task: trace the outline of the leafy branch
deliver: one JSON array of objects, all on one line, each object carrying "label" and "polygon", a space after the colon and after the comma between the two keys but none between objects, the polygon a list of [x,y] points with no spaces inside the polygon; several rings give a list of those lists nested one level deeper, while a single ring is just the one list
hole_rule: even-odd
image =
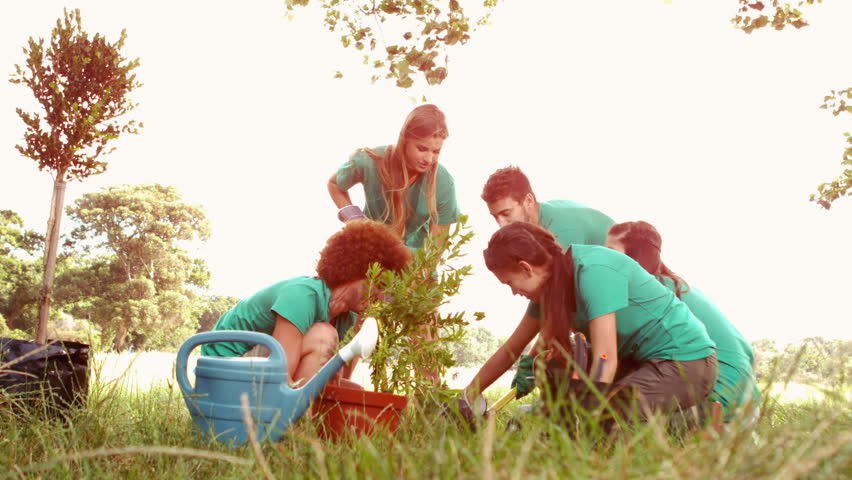
[{"label": "leafy branch", "polygon": [[[448,74],[448,47],[467,43],[476,27],[488,24],[491,12],[499,0],[483,0],[483,15],[474,21],[466,15],[458,0],[362,0],[353,2],[340,0],[320,0],[320,6],[325,12],[324,26],[330,31],[341,35],[340,40],[344,48],[351,48],[364,53],[363,63],[380,72],[384,72],[384,79],[395,80],[397,87],[408,88],[414,84],[415,76],[421,75],[429,85],[441,84]],[[287,10],[292,12],[296,6],[307,6],[311,0],[286,0]],[[373,84],[381,77],[381,73],[372,75]],[[336,77],[342,77],[342,73],[338,71]]]},{"label": "leafy branch", "polygon": [[[465,312],[441,314],[438,309],[447,303],[449,298],[457,294],[464,277],[471,275],[472,265],[457,267],[450,265],[463,257],[462,248],[474,235],[466,225],[467,217],[463,216],[448,231],[434,238],[428,238],[424,247],[416,251],[412,263],[400,273],[383,271],[375,264],[368,273],[368,291],[371,295],[380,292],[386,301],[374,302],[364,314],[375,318],[379,325],[379,343],[370,360],[372,370],[371,374],[374,390],[405,395],[423,393],[435,387],[428,375],[435,372],[442,378],[448,369],[455,365],[453,347],[465,338],[465,328],[469,323]],[[484,313],[476,312],[473,317],[478,320],[484,318]]]},{"label": "leafy branch", "polygon": [[[775,11],[767,15],[763,11],[766,6],[761,0],[751,3],[747,0],[739,0],[739,8],[737,14],[731,21],[735,28],[739,29],[749,34],[756,30],[769,26],[779,31],[789,26],[799,29],[809,25],[803,16],[802,9],[806,9],[816,3],[822,4],[822,0],[798,0],[794,6],[789,3],[773,0],[769,2]],[[825,209],[830,209],[832,202],[844,196],[849,196],[852,188],[852,134],[845,132],[846,146],[841,163],[844,167],[844,171],[832,181],[819,184],[817,188],[817,193],[810,195],[810,201],[815,202]],[[828,110],[836,116],[843,112],[852,113],[852,106],[848,105],[847,101],[852,99],[852,87],[845,90],[835,91],[824,97],[823,103],[820,108]]]},{"label": "leafy branch", "polygon": [[731,21],[735,28],[742,30],[746,33],[750,33],[754,30],[770,26],[779,31],[789,26],[799,29],[809,25],[803,16],[801,8],[822,2],[822,0],[798,0],[794,7],[789,1],[773,0],[768,1],[771,7],[767,15],[764,11],[766,5],[763,1],[750,2],[746,0],[739,0],[739,6],[737,15]]},{"label": "leafy branch", "polygon": [[[832,181],[821,183],[817,188],[818,193],[810,195],[810,200],[817,203],[826,210],[830,209],[832,202],[844,196],[849,196],[852,188],[852,134],[845,132],[846,146],[841,164],[845,167],[844,171]],[[830,94],[824,97],[824,101],[820,108],[828,110],[835,116],[845,113],[852,113],[852,87],[838,91],[832,90]]]}]

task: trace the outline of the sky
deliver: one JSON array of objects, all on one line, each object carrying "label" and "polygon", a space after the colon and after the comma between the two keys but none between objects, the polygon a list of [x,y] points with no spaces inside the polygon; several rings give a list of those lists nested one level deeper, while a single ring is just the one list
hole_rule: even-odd
[{"label": "sky", "polygon": [[[469,44],[450,50],[449,77],[439,86],[403,90],[384,80],[372,85],[358,53],[341,47],[337,35],[324,30],[317,2],[287,18],[284,1],[221,2],[187,1],[44,0],[37,2],[4,2],[0,9],[0,70],[10,74],[26,60],[21,50],[30,36],[47,38],[64,7],[81,9],[85,30],[115,39],[124,27],[128,34],[124,55],[142,60],[136,76],[144,85],[131,95],[139,105],[130,117],[145,124],[139,135],[120,138],[106,173],[67,186],[66,203],[107,186],[134,183],[175,185],[187,203],[204,205],[213,231],[210,241],[188,246],[212,271],[211,293],[241,297],[282,279],[313,273],[320,248],[339,225],[325,182],[356,148],[394,143],[405,117],[423,95],[447,114],[450,132],[440,158],[455,179],[459,203],[476,235],[465,258],[475,269],[446,310],[483,311],[487,318],[479,323],[499,336],[509,335],[523,314],[526,300],[514,296],[485,269],[481,253],[496,226],[479,194],[490,173],[513,164],[526,172],[539,199],[569,199],[594,207],[619,221],[646,220],[657,226],[663,238],[663,259],[672,269],[711,298],[748,339],[772,338],[785,343],[811,336],[851,339],[852,199],[840,200],[828,213],[807,200],[817,185],[840,174],[845,131],[852,131],[849,114],[836,117],[818,108],[825,94],[851,86],[852,69],[847,50],[852,41],[852,1],[829,0],[809,10],[810,27],[797,31],[743,33],[730,27],[737,0],[505,1],[495,10],[491,24],[474,33]],[[0,81],[0,208],[18,212],[29,229],[45,231],[53,179],[16,151],[25,129],[14,108],[34,109],[34,101],[27,87]],[[356,186],[352,198],[361,203],[364,196]]]}]

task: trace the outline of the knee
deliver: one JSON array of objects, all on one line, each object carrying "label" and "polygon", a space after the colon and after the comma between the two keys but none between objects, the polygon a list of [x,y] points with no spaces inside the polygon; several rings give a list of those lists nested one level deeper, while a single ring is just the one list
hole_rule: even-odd
[{"label": "knee", "polygon": [[339,339],[335,327],[328,323],[323,322],[312,325],[305,334],[302,345],[302,350],[304,355],[315,355],[325,360],[332,357],[336,351]]}]

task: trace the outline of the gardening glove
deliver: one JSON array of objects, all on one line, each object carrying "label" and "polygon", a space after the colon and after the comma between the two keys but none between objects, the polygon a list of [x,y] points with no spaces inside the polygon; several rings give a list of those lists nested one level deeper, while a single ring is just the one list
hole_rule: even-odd
[{"label": "gardening glove", "polygon": [[364,213],[361,208],[355,205],[349,205],[344,207],[339,210],[338,215],[339,220],[345,223],[351,220],[362,219],[368,219]]},{"label": "gardening glove", "polygon": [[447,415],[452,417],[465,423],[472,431],[476,430],[477,418],[484,416],[486,409],[486,403],[483,395],[478,395],[476,399],[472,403],[467,400],[466,390],[445,406],[443,411],[443,415]]},{"label": "gardening glove", "polygon": [[511,384],[511,387],[516,389],[517,393],[516,398],[518,399],[523,397],[530,393],[535,387],[535,382],[533,374],[534,357],[529,355],[521,355],[516,372]]}]

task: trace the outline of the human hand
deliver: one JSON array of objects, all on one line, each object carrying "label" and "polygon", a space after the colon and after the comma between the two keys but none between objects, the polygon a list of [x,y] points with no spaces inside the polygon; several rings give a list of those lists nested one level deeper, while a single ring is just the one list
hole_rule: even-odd
[{"label": "human hand", "polygon": [[535,387],[535,382],[533,374],[534,357],[529,355],[522,355],[519,360],[517,370],[511,384],[511,387],[516,389],[518,399],[523,397],[530,393]]},{"label": "human hand", "polygon": [[485,398],[481,395],[477,395],[475,399],[469,400],[468,390],[466,388],[459,396],[454,399],[444,407],[443,414],[452,416],[459,420],[463,421],[472,430],[476,430],[477,418],[483,417],[486,411],[486,403]]},{"label": "human hand", "polygon": [[361,219],[368,219],[364,213],[361,208],[355,205],[348,205],[338,210],[338,216],[339,220],[345,223],[352,220]]}]

